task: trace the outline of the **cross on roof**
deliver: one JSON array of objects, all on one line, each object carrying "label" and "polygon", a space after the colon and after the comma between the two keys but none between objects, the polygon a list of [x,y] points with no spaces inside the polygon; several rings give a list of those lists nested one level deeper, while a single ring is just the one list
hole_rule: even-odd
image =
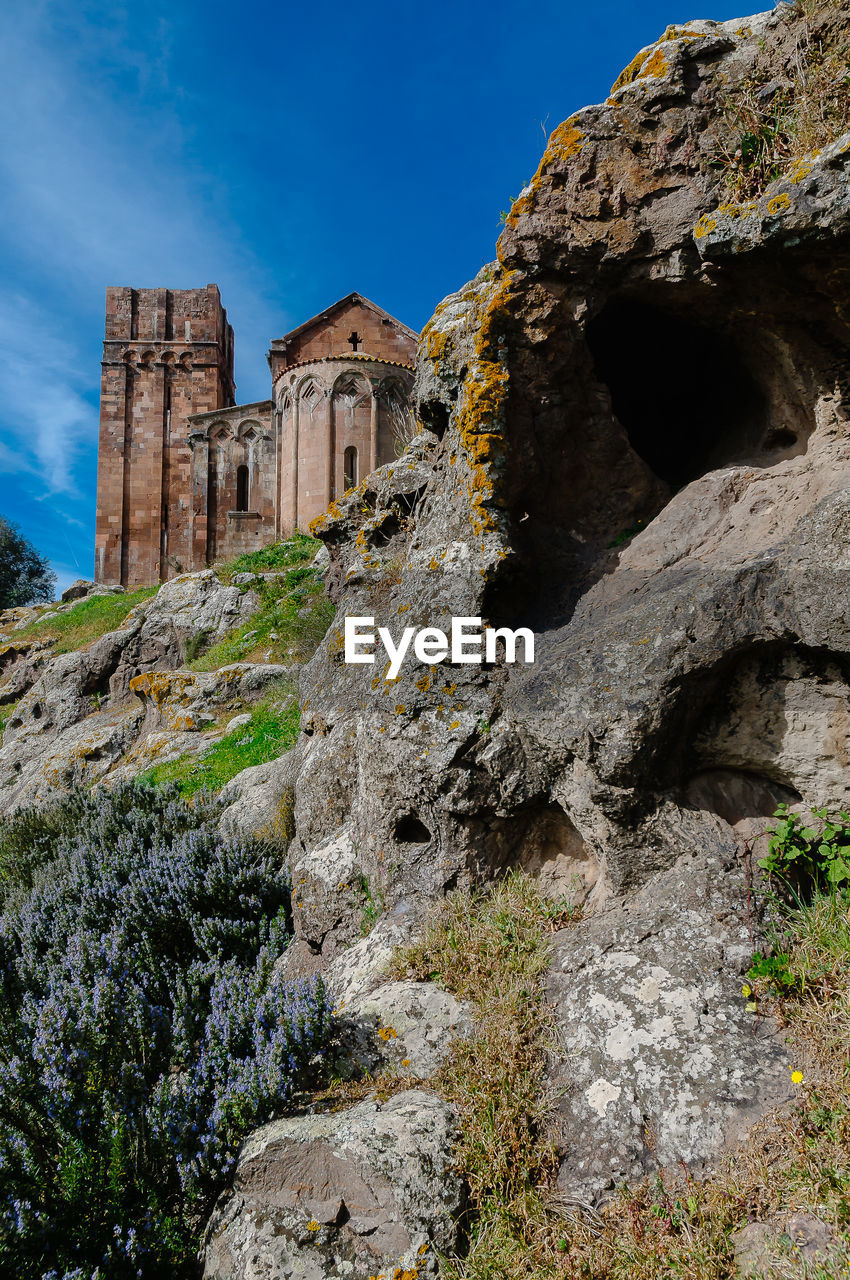
[{"label": "cross on roof", "polygon": [[357,352],[359,344],[362,340],[361,337],[356,330],[352,330],[347,340],[351,346],[353,351]]}]

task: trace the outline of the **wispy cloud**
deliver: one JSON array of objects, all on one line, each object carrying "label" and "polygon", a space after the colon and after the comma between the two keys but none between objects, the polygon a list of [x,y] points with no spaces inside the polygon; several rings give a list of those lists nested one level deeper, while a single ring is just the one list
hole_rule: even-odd
[{"label": "wispy cloud", "polygon": [[238,333],[248,399],[265,394],[265,346],[275,327],[269,283],[226,206],[216,196],[216,175],[202,166],[196,136],[208,123],[178,77],[189,14],[153,0],[140,22],[139,10],[87,0],[68,6],[53,0],[11,0],[0,14],[0,267],[6,284],[0,299],[0,480],[4,512],[20,522],[27,535],[51,553],[65,578],[74,559],[87,564],[91,555],[103,306],[106,285],[192,287],[218,280]]},{"label": "wispy cloud", "polygon": [[0,465],[6,475],[26,473],[35,495],[77,494],[73,470],[81,449],[97,440],[97,412],[84,394],[90,379],[90,372],[81,370],[74,347],[57,336],[54,316],[41,313],[28,298],[14,295],[0,298],[0,349],[4,354],[0,366],[0,401],[5,422],[4,439],[0,448]]}]

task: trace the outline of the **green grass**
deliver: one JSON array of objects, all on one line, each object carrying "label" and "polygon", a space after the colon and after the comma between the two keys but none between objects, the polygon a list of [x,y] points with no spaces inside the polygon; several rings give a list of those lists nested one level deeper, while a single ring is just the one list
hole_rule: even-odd
[{"label": "green grass", "polygon": [[0,706],[0,739],[5,730],[6,726],[13,715],[18,704],[18,700]]},{"label": "green grass", "polygon": [[288,663],[308,661],[324,636],[334,616],[334,606],[324,595],[321,577],[313,568],[311,562],[320,544],[315,540],[297,532],[292,539],[240,557],[227,565],[218,567],[217,572],[222,581],[230,582],[236,573],[277,571],[281,577],[253,586],[261,598],[261,607],[251,618],[219,641],[199,653],[188,664],[192,671],[211,671],[230,663],[248,660]]},{"label": "green grass", "polygon": [[543,998],[543,980],[548,967],[552,908],[530,876],[517,870],[485,895],[463,891],[450,895],[422,942],[401,950],[395,963],[395,976],[438,981],[460,999],[472,1002],[476,1033],[455,1043],[434,1084],[459,1112],[462,1136],[457,1159],[470,1192],[469,1249],[464,1261],[450,1260],[443,1272],[447,1280],[556,1275],[558,1271],[534,1270],[544,1258],[537,1238],[545,1229],[545,1208],[541,1190],[555,1171],[555,1149],[544,1133],[543,1077],[550,1016]]},{"label": "green grass", "polygon": [[155,595],[158,587],[148,587],[124,594],[97,596],[78,602],[72,609],[53,618],[42,621],[37,620],[15,633],[15,639],[46,638],[53,640],[53,651],[57,654],[72,652],[94,641],[103,635],[118,628],[132,609]]},{"label": "green grass", "polygon": [[725,170],[728,183],[738,198],[758,198],[770,182],[793,171],[802,157],[831,143],[850,127],[850,49],[843,26],[820,22],[840,7],[840,0],[801,0],[797,7],[807,20],[801,27],[790,83],[776,89],[776,67],[763,62],[726,97],[722,107],[732,140],[717,160]]},{"label": "green grass", "polygon": [[202,789],[217,792],[232,778],[244,769],[276,758],[293,746],[298,734],[300,714],[294,688],[282,684],[275,687],[252,710],[250,723],[228,735],[201,754],[188,753],[173,761],[157,765],[141,775],[139,781],[145,785],[156,786],[175,782],[186,797]]},{"label": "green grass", "polygon": [[298,565],[310,564],[321,545],[319,541],[297,530],[291,538],[283,542],[269,545],[257,551],[244,554],[229,562],[216,566],[216,573],[222,582],[230,583],[235,573],[251,572],[256,573],[286,570]]}]

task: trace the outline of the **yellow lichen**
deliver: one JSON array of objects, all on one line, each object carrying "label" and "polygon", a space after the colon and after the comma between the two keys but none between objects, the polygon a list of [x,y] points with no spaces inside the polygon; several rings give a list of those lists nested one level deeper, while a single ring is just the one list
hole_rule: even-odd
[{"label": "yellow lichen", "polygon": [[791,183],[796,184],[800,182],[812,172],[813,165],[808,161],[800,161],[794,171],[785,179]]},{"label": "yellow lichen", "polygon": [[705,213],[699,220],[694,228],[693,234],[696,239],[702,239],[716,229],[717,225],[716,219]]},{"label": "yellow lichen", "polygon": [[579,154],[586,142],[585,135],[574,125],[572,117],[555,128],[549,140],[546,151],[553,157],[564,162]]},{"label": "yellow lichen", "polygon": [[791,205],[791,201],[788,193],[782,193],[768,200],[767,209],[768,213],[773,216],[777,216],[787,211]]},{"label": "yellow lichen", "polygon": [[[640,51],[620,74],[612,87],[612,95],[625,86],[645,77],[659,77],[665,75],[669,69],[669,65],[661,52],[656,45]],[[666,34],[658,44],[675,37]],[[696,35],[679,38],[697,39]],[[668,32],[676,29],[668,28]]]}]

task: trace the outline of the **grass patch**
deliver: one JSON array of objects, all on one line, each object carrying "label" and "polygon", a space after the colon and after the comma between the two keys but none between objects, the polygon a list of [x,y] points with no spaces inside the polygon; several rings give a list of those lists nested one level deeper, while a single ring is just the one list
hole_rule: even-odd
[{"label": "grass patch", "polygon": [[0,706],[0,737],[1,739],[7,724],[14,714],[19,700]]},{"label": "grass patch", "polygon": [[140,776],[139,783],[149,786],[160,786],[171,783],[176,784],[184,796],[191,796],[202,790],[217,792],[241,770],[275,759],[293,746],[299,731],[300,713],[294,689],[287,685],[279,685],[252,709],[250,723],[228,735],[201,754],[188,753],[175,760],[157,765]]},{"label": "grass patch", "polygon": [[320,541],[296,530],[291,538],[283,542],[271,544],[254,552],[246,553],[232,561],[215,566],[216,574],[223,583],[229,584],[236,573],[250,572],[255,573],[284,571],[298,565],[305,565],[311,563],[321,545]]},{"label": "grass patch", "polygon": [[723,103],[724,116],[732,131],[733,142],[717,160],[727,171],[729,184],[738,198],[756,199],[771,182],[787,173],[796,160],[832,142],[850,128],[850,48],[845,27],[837,20],[839,0],[801,0],[797,7],[804,20],[798,41],[790,85],[772,91],[776,70],[765,62]]},{"label": "grass patch", "polygon": [[198,653],[188,665],[194,671],[211,671],[229,663],[249,660],[288,663],[307,661],[314,653],[329,627],[335,612],[333,604],[325,597],[321,577],[311,563],[320,544],[315,540],[297,532],[292,539],[240,557],[228,565],[216,568],[221,581],[228,582],[239,572],[275,572],[281,576],[254,586],[261,599],[261,607],[250,619],[216,643]]},{"label": "grass patch", "polygon": [[37,620],[15,633],[15,639],[48,638],[52,640],[54,653],[61,654],[78,650],[119,627],[133,608],[154,596],[159,588],[154,586],[139,589],[131,593],[96,596],[81,601],[66,613],[42,621]]},{"label": "grass patch", "polygon": [[448,1262],[444,1275],[478,1280],[563,1273],[546,1270],[546,1224],[545,1189],[557,1169],[555,1146],[544,1137],[545,1104],[542,1086],[550,1018],[541,992],[548,963],[553,907],[529,876],[515,871],[484,896],[461,891],[449,897],[421,942],[398,952],[395,975],[439,982],[456,996],[472,1004],[477,1027],[473,1037],[456,1042],[433,1083],[457,1107],[463,1132],[457,1161],[470,1189],[469,1256]]},{"label": "grass patch", "polygon": [[621,1191],[597,1213],[561,1203],[552,1184],[557,1154],[545,1137],[546,1105],[543,1076],[550,1025],[541,987],[549,960],[548,934],[576,915],[541,897],[533,880],[515,872],[486,896],[457,893],[448,899],[422,941],[397,953],[394,976],[437,981],[473,1006],[477,1026],[473,1038],[457,1044],[433,1083],[458,1108],[463,1133],[457,1164],[470,1189],[469,1249],[465,1257],[449,1259],[442,1273],[450,1280],[731,1280],[737,1273],[730,1236],[749,1221],[763,1221],[798,1210],[813,1212],[836,1232],[842,1242],[836,1255],[804,1272],[790,1247],[764,1275],[772,1280],[793,1276],[831,1280],[848,1275],[850,1207],[850,888],[841,885],[817,891],[811,900],[786,911],[780,940],[791,982],[777,984],[770,975],[750,978],[760,1017],[776,1017],[787,1035],[799,1096],[795,1106],[754,1126],[745,1145],[712,1176],[698,1182],[679,1171]]}]

